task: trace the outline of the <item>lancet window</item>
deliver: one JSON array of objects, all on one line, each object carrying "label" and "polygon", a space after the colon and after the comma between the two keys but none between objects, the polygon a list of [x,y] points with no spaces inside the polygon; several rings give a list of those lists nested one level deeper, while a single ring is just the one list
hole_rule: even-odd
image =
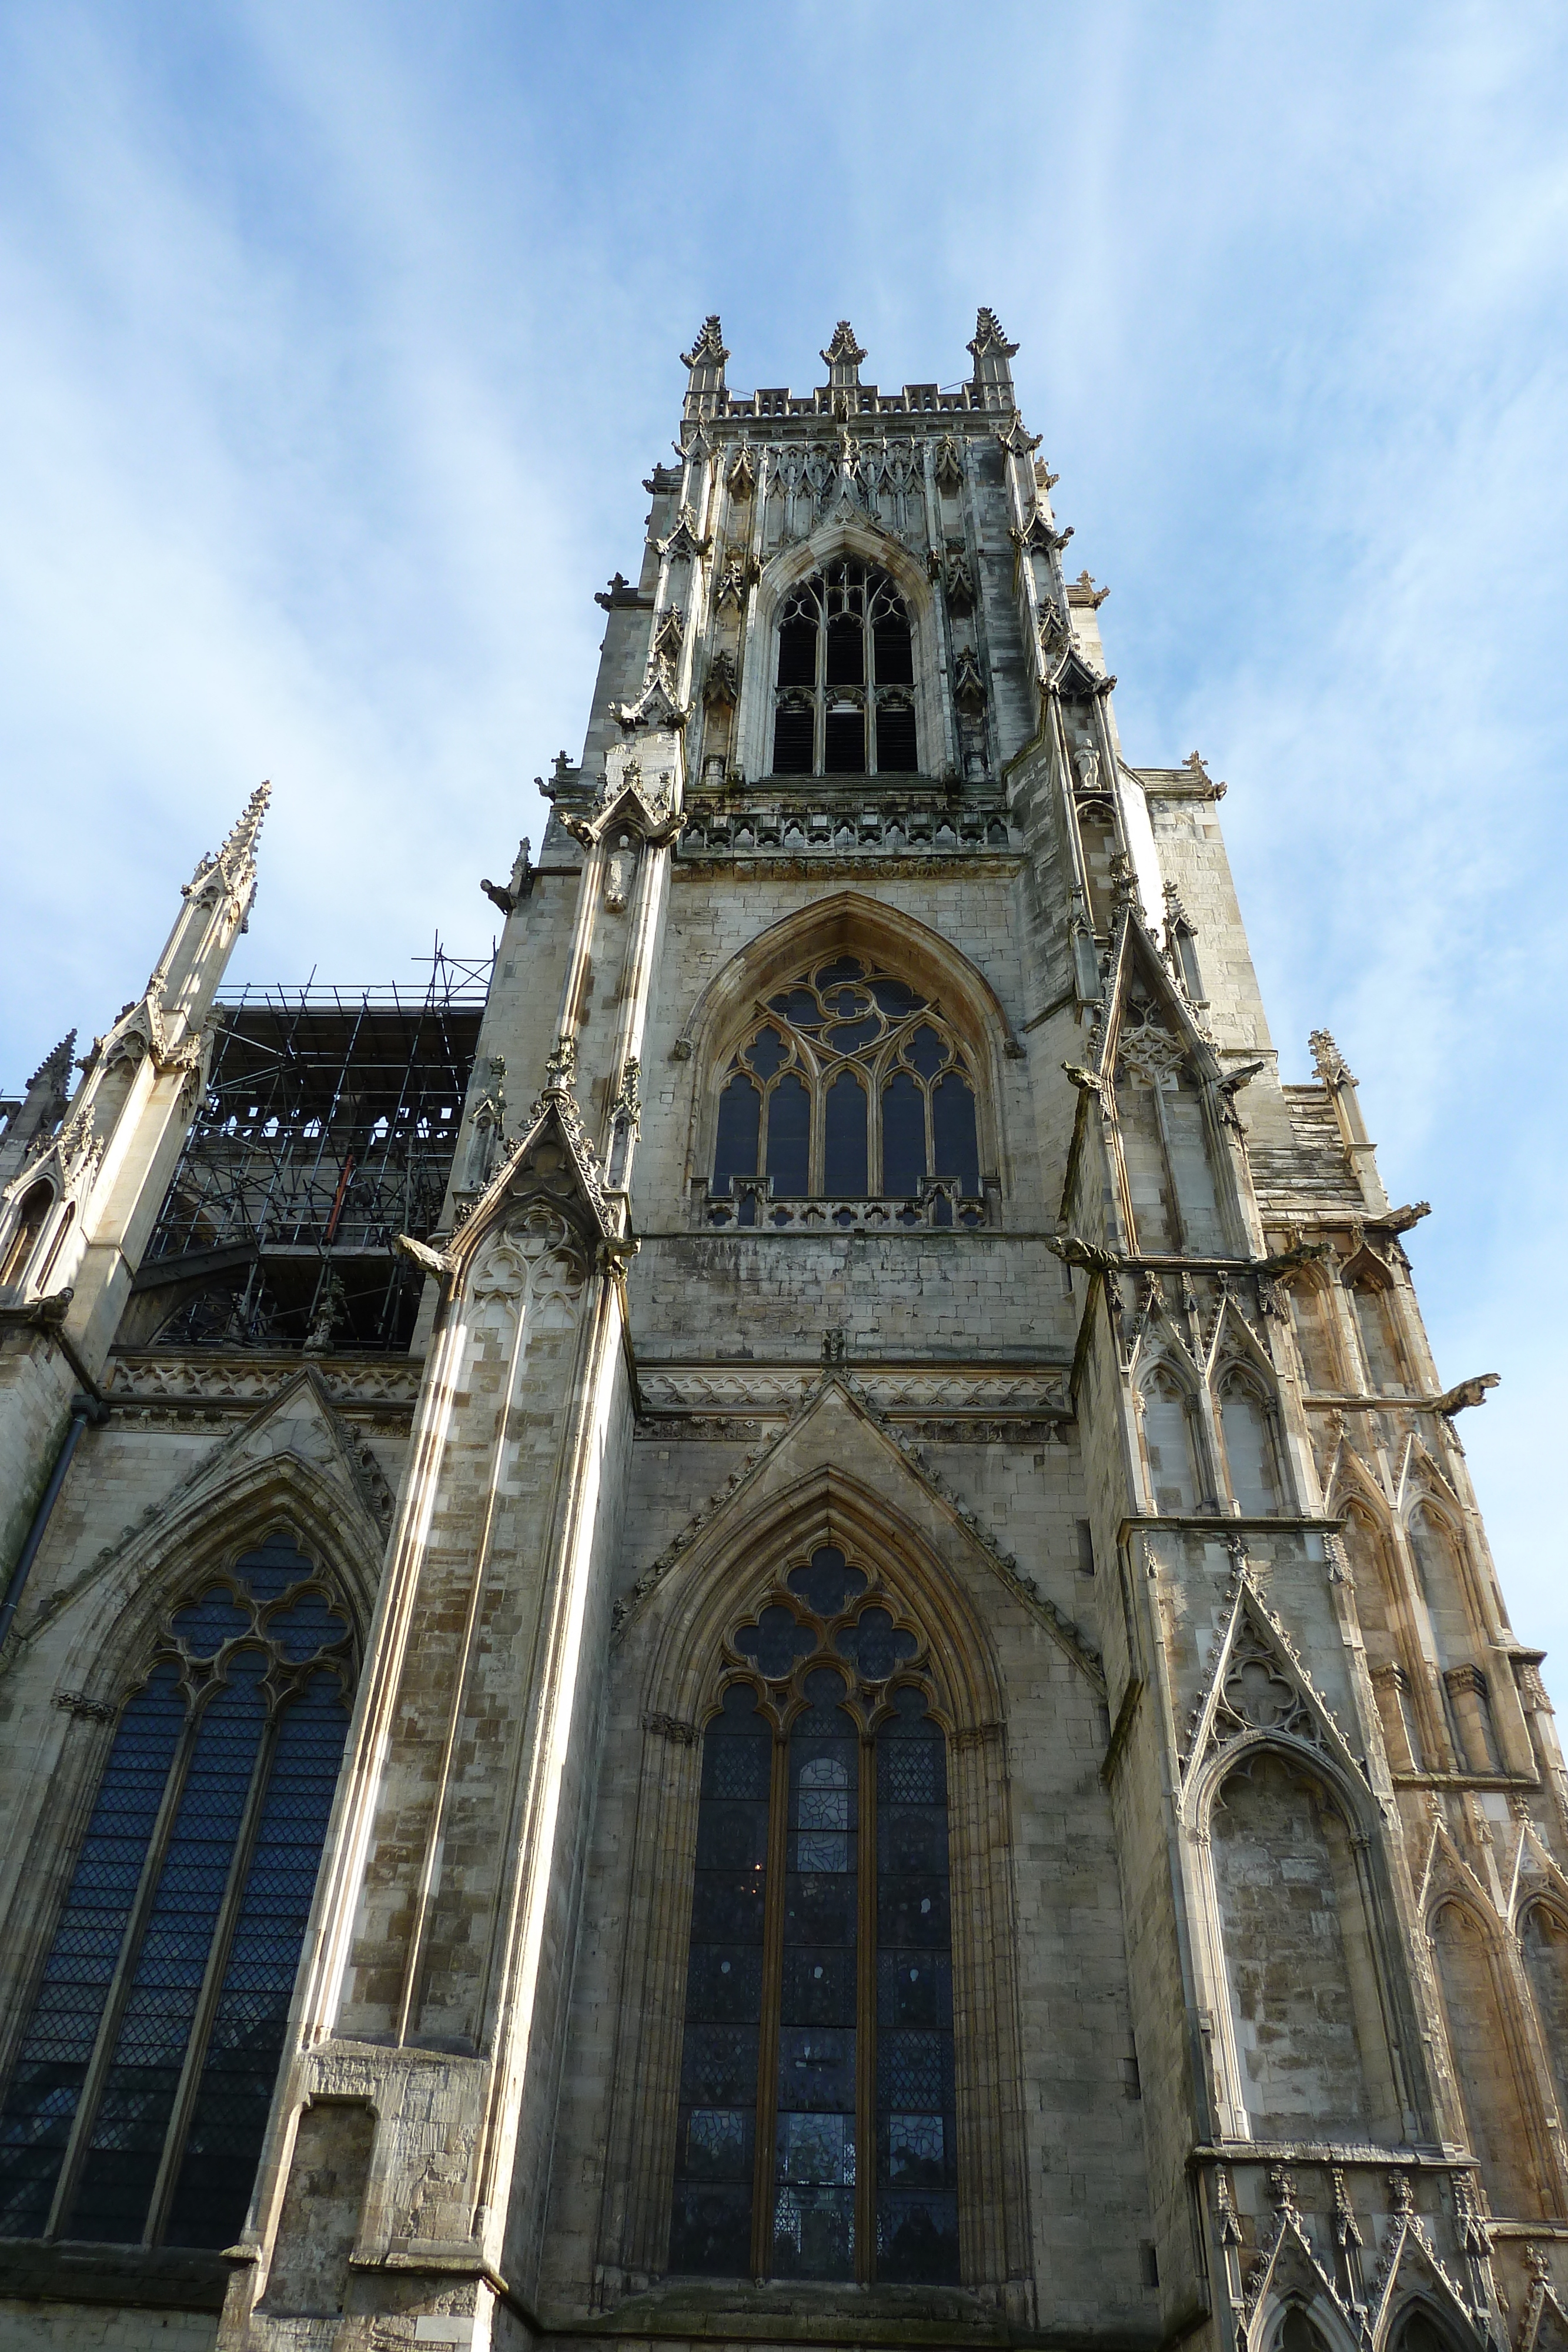
[{"label": "lancet window", "polygon": [[789,1572],[767,1606],[726,1645],[727,1685],[704,1736],[670,2256],[673,2273],[734,2276],[955,2283],[958,2263],[946,1734],[932,1711],[924,1642],[864,1572],[825,1546]]},{"label": "lancet window", "polygon": [[917,768],[912,630],[905,603],[885,572],[851,558],[841,558],[796,586],[784,600],[778,625],[773,768],[778,774],[820,775],[910,772]]},{"label": "lancet window", "polygon": [[47,1182],[40,1181],[30,1187],[22,1199],[14,1229],[0,1265],[0,1290],[22,1286],[28,1267],[54,1202],[54,1193]]},{"label": "lancet window", "polygon": [[977,1223],[982,1218],[975,1086],[970,1055],[936,1003],[864,959],[841,954],[800,971],[789,984],[756,1004],[753,1028],[731,1057],[719,1096],[712,1192],[737,1200],[736,1222],[758,1222],[756,1196],[739,1180],[767,1176],[772,1197],[912,1198],[934,1182],[947,1185],[951,1197],[935,1203],[934,1222]]},{"label": "lancet window", "polygon": [[166,1619],[122,1707],[0,2113],[0,2234],[217,2248],[236,2237],[249,2200],[341,1755],[354,1675],[351,1628],[341,1598],[288,1534],[277,1533],[221,1574],[203,1576]]}]

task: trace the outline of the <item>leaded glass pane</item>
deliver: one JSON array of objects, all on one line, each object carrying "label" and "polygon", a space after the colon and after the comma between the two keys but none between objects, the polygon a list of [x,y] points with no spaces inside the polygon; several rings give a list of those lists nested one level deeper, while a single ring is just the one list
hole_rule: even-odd
[{"label": "leaded glass pane", "polygon": [[758,1171],[762,1094],[757,1086],[742,1075],[730,1077],[720,1097],[714,1181],[715,1193],[727,1193],[734,1176],[757,1176]]},{"label": "leaded glass pane", "polygon": [[[166,2234],[172,2245],[221,2247],[236,2237],[244,2222],[281,2053],[286,2024],[348,1727],[347,1697],[336,1674],[318,1673],[281,1717],[256,1839],[237,1915]],[[347,1627],[314,1594],[323,1643],[339,1638]]]},{"label": "leaded glass pane", "polygon": [[762,1673],[772,1680],[788,1676],[798,1658],[810,1654],[815,1646],[815,1635],[797,1620],[792,1612],[779,1603],[763,1610],[755,1626],[744,1627],[736,1634],[736,1644],[742,1654],[754,1659]]},{"label": "leaded glass pane", "polygon": [[[821,1668],[806,1677],[807,1710],[796,1717],[790,1730],[783,1936],[784,1962],[777,2082],[779,2116],[775,2151],[774,2271],[779,2276],[841,2278],[855,2274],[856,2032],[853,1988],[858,1929],[860,1738],[857,1724],[840,1703],[847,1695],[843,1679],[834,1671]],[[839,2023],[823,2020],[836,2007]]]},{"label": "leaded glass pane", "polygon": [[260,1685],[267,1664],[261,1653],[248,1649],[234,1656],[226,1685],[219,1689],[202,1716],[72,2204],[68,2234],[105,2242],[136,2242],[142,2236],[151,2196],[267,1717]]},{"label": "leaded glass pane", "polygon": [[894,1626],[888,1611],[875,1607],[866,1610],[854,1625],[839,1633],[836,1647],[854,1663],[862,1677],[869,1681],[883,1680],[892,1674],[897,1663],[913,1655],[917,1646],[913,1633]]},{"label": "leaded glass pane", "polygon": [[956,1179],[965,1196],[977,1197],[979,1192],[978,1151],[974,1094],[964,1076],[951,1070],[939,1079],[932,1092],[932,1118],[935,1162],[934,1174],[940,1179]]},{"label": "leaded glass pane", "polygon": [[861,1570],[849,1567],[841,1549],[828,1545],[814,1551],[808,1564],[791,1570],[787,1580],[790,1590],[821,1618],[831,1619],[841,1612],[865,1589],[866,1578]]},{"label": "leaded glass pane", "polygon": [[0,2236],[29,2237],[42,2232],[186,1712],[174,1664],[161,1665],[124,1708],[0,2118]]},{"label": "leaded glass pane", "polygon": [[252,1630],[252,1612],[237,1603],[225,1589],[214,1586],[192,1605],[175,1612],[171,1622],[174,1637],[193,1658],[211,1658],[225,1643],[238,1638]]},{"label": "leaded glass pane", "polygon": [[882,1097],[883,1152],[883,1193],[892,1196],[912,1195],[919,1192],[926,1178],[925,1095],[912,1072],[902,1068],[883,1087]]},{"label": "leaded glass pane", "polygon": [[[864,1196],[868,1188],[867,1093],[860,1078],[850,1070],[841,1070],[827,1088],[825,1098],[824,1191],[829,1195]],[[845,1032],[834,1034],[833,1043],[847,1051],[867,1041],[856,1033],[851,1033],[849,1046],[844,1045]]]},{"label": "leaded glass pane", "polygon": [[879,1730],[877,1744],[878,1918],[876,2095],[877,2173],[877,2275],[887,2281],[941,2283],[957,2280],[958,2263],[946,1793],[944,1738],[916,1690],[900,1689],[894,1696],[895,1713]]},{"label": "leaded glass pane", "polygon": [[[727,2275],[749,2275],[763,1936],[773,1738],[748,1685],[733,1685],[705,1735],[691,1942],[689,1950],[670,2264],[677,2272]],[[780,1608],[768,1616],[794,1619]]]},{"label": "leaded glass pane", "polygon": [[768,1099],[767,1172],[776,1196],[800,1197],[810,1191],[809,1160],[810,1096],[802,1079],[792,1071],[786,1071],[776,1082]]}]

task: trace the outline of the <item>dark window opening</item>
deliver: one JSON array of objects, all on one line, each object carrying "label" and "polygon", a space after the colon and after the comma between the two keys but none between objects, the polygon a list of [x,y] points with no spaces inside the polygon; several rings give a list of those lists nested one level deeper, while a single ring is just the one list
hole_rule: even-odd
[{"label": "dark window opening", "polygon": [[915,683],[911,624],[904,602],[886,572],[852,559],[840,559],[790,591],[780,612],[776,685],[781,698],[775,713],[774,771],[779,773],[861,774],[870,772],[914,773],[918,766],[915,717],[905,697],[868,724],[867,711],[833,709],[835,688],[909,688]]},{"label": "dark window opening", "polygon": [[713,1190],[727,1194],[734,1176],[757,1176],[762,1097],[758,1087],[746,1076],[737,1076],[729,1080],[721,1095]]},{"label": "dark window opening", "polygon": [[866,770],[865,740],[865,716],[862,709],[852,708],[845,709],[830,709],[826,716],[824,741],[824,772],[831,774],[849,774],[864,773]]},{"label": "dark window opening", "polygon": [[875,720],[876,762],[878,773],[914,772],[917,768],[915,712],[911,707],[878,705]]},{"label": "dark window opening", "polygon": [[774,770],[779,774],[810,774],[813,769],[814,754],[815,715],[811,708],[800,709],[780,706],[775,718]]}]

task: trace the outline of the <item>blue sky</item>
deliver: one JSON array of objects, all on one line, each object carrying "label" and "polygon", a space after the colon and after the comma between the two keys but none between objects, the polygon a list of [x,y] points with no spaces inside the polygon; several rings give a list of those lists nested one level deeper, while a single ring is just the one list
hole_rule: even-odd
[{"label": "blue sky", "polygon": [[1435,1203],[1409,1245],[1445,1378],[1498,1370],[1505,1384],[1461,1423],[1520,1634],[1554,1648],[1548,1676],[1568,1702],[1568,1615],[1551,1465],[1563,1436],[1553,1280],[1562,1255],[1568,483],[1568,19],[1549,5],[1030,6],[538,5],[96,5],[37,0],[0,10],[0,737],[7,817],[0,877],[0,1080],[18,1082],[70,1022],[90,1034],[143,982],[179,885],[263,774],[275,780],[259,901],[235,976],[414,981],[436,929],[455,950],[487,949],[493,912],[476,889],[541,823],[528,779],[581,737],[601,619],[591,591],[638,558],[647,467],[668,450],[691,333],[718,309],[737,384],[813,383],[834,320],[852,319],[875,381],[961,377],[977,303],[996,307],[1081,560],[1113,592],[1102,614],[1129,757],[1161,762],[1198,746],[1230,786],[1223,817],[1286,1075],[1308,1076],[1307,1030],[1327,1024],[1356,1071],[1392,1195]]}]

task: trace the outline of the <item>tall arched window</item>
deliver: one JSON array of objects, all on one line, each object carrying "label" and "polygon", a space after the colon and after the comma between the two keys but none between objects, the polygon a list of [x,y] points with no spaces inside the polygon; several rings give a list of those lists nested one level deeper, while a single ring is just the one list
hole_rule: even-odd
[{"label": "tall arched window", "polygon": [[21,1200],[15,1227],[0,1269],[0,1289],[17,1286],[24,1281],[29,1263],[55,1199],[53,1190],[47,1182],[40,1180],[29,1188]]},{"label": "tall arched window", "polygon": [[[975,1087],[969,1054],[936,1003],[862,957],[841,953],[803,969],[755,1008],[754,1025],[729,1062],[718,1106],[712,1195],[733,1198],[735,1179],[767,1175],[773,1197],[914,1198],[934,1181],[956,1187],[957,1202],[937,1202],[935,1222],[978,1223],[982,1216]],[[715,1221],[754,1222],[753,1200],[742,1196],[737,1210],[719,1211]]]},{"label": "tall arched window", "polygon": [[237,2234],[249,2200],[345,1737],[353,1672],[350,1628],[341,1601],[288,1534],[277,1533],[223,1573],[196,1580],[190,1599],[169,1615],[120,1721],[0,2114],[0,2234],[221,2248]]},{"label": "tall arched window", "polygon": [[1271,1515],[1281,1507],[1281,1485],[1272,1417],[1252,1380],[1244,1371],[1232,1370],[1219,1383],[1219,1420],[1232,1495],[1243,1516]]},{"label": "tall arched window", "polygon": [[1143,1428],[1154,1508],[1160,1513],[1180,1514],[1197,1510],[1201,1488],[1188,1396],[1173,1374],[1162,1365],[1156,1365],[1144,1381],[1141,1394]]},{"label": "tall arched window", "polygon": [[1369,1272],[1360,1271],[1352,1277],[1349,1286],[1366,1367],[1370,1392],[1385,1394],[1406,1394],[1407,1385],[1390,1284]]},{"label": "tall arched window", "polygon": [[823,1547],[789,1574],[784,1591],[727,1643],[727,1685],[705,1733],[669,2263],[674,2273],[737,2276],[955,2283],[958,2270],[946,1739],[930,1710],[922,1643],[838,1549]]},{"label": "tall arched window", "polygon": [[1367,2137],[1396,2129],[1397,2115],[1370,1925],[1361,1887],[1353,1828],[1327,1785],[1295,1758],[1265,1747],[1255,1750],[1224,1780],[1211,1815],[1213,1867],[1229,1982],[1232,2028],[1240,2078],[1237,2090],[1254,2137],[1268,2138]]},{"label": "tall arched window", "polygon": [[1504,2007],[1491,1936],[1468,1906],[1454,1899],[1441,1903],[1429,1927],[1456,2083],[1472,2154],[1479,2159],[1493,2212],[1505,2217],[1538,2218],[1546,2209],[1527,2136],[1521,2128],[1521,2074],[1514,2039]]},{"label": "tall arched window", "polygon": [[1557,1910],[1539,1900],[1529,1906],[1520,1924],[1520,1943],[1562,2112],[1568,2107],[1568,1924]]},{"label": "tall arched window", "polygon": [[913,772],[917,767],[912,636],[906,604],[886,572],[853,558],[841,558],[789,592],[779,618],[773,764],[775,773],[817,775]]}]

